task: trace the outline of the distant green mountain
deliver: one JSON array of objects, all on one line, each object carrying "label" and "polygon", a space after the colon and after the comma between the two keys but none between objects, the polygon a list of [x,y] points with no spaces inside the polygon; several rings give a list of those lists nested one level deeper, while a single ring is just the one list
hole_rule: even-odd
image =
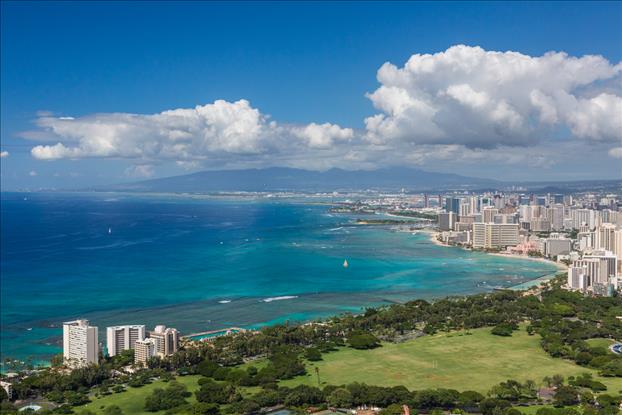
[{"label": "distant green mountain", "polygon": [[274,168],[256,169],[205,171],[185,175],[155,179],[120,185],[106,186],[104,190],[117,190],[147,192],[203,192],[226,191],[324,191],[378,189],[387,190],[398,190],[402,188],[412,190],[462,188],[466,189],[496,187],[503,183],[495,180],[462,176],[455,174],[428,172],[419,169],[396,167],[373,170],[359,170],[353,171],[334,168],[323,172],[291,168],[273,167]]}]

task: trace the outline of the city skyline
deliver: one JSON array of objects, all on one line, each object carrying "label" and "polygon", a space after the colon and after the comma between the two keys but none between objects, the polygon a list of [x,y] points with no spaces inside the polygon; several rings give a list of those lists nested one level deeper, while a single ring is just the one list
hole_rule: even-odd
[{"label": "city skyline", "polygon": [[[324,170],[335,167],[353,170],[400,166],[479,177],[519,180],[621,179],[622,175],[622,89],[622,45],[616,23],[622,15],[621,3],[513,3],[500,7],[493,3],[395,3],[259,4],[188,3],[176,8],[167,3],[107,4],[22,3],[2,2],[2,189],[71,188],[168,176],[203,170],[280,166]],[[515,35],[528,21],[529,31]],[[545,16],[554,12],[560,18],[549,20]],[[225,24],[235,14],[236,25]]]}]

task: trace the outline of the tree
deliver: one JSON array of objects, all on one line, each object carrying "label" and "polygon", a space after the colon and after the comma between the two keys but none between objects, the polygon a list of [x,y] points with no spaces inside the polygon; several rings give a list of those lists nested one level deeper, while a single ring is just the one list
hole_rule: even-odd
[{"label": "tree", "polygon": [[465,408],[472,408],[477,407],[478,404],[484,399],[483,395],[477,392],[473,391],[465,391],[460,393],[458,400],[458,406]]},{"label": "tree", "polygon": [[355,349],[361,349],[363,350],[368,349],[372,349],[378,347],[380,344],[379,339],[372,334],[368,333],[359,333],[355,334],[352,334],[348,339],[349,346]]},{"label": "tree", "polygon": [[383,409],[380,411],[380,415],[402,415],[403,413],[403,409],[401,405],[397,404],[392,404],[387,407]]},{"label": "tree", "polygon": [[123,415],[123,412],[119,406],[115,405],[110,405],[106,407],[105,407],[103,411],[103,414],[106,415]]},{"label": "tree", "polygon": [[209,403],[201,402],[197,402],[192,405],[191,410],[191,415],[217,415],[220,413],[218,404]]},{"label": "tree", "polygon": [[480,402],[480,410],[483,415],[491,415],[503,412],[507,408],[511,406],[510,402],[501,399],[487,398]]},{"label": "tree", "polygon": [[212,377],[217,369],[221,368],[220,367],[217,363],[212,361],[206,360],[203,361],[197,365],[197,373],[203,376],[208,377]]},{"label": "tree", "polygon": [[199,402],[224,404],[228,403],[233,394],[234,391],[232,391],[229,385],[218,383],[208,378],[204,378],[200,381],[201,386],[195,393],[196,398]]},{"label": "tree", "polygon": [[53,356],[50,361],[51,367],[60,367],[64,365],[64,357],[62,353],[60,353]]},{"label": "tree", "polygon": [[562,385],[557,387],[553,400],[554,406],[559,407],[569,406],[577,404],[579,401],[579,391],[575,387]]},{"label": "tree", "polygon": [[348,389],[342,388],[338,388],[333,391],[328,397],[327,402],[331,405],[335,407],[342,408],[347,408],[351,407],[352,403],[352,395]]},{"label": "tree", "polygon": [[147,397],[145,401],[145,411],[154,412],[162,410],[168,410],[182,405],[187,403],[185,398],[191,396],[191,393],[187,391],[186,386],[175,381],[171,381],[165,390],[158,388],[153,390],[152,394]]},{"label": "tree", "polygon": [[81,393],[70,391],[66,392],[65,393],[65,399],[69,405],[74,406],[78,406],[83,405],[89,402],[91,402],[90,401],[87,395]]},{"label": "tree", "polygon": [[497,325],[491,330],[492,335],[503,336],[511,336],[513,331],[517,328],[515,324],[507,323],[501,323]]},{"label": "tree", "polygon": [[307,360],[312,361],[318,361],[322,360],[322,356],[320,351],[316,348],[314,347],[310,347],[305,350],[305,356]]}]

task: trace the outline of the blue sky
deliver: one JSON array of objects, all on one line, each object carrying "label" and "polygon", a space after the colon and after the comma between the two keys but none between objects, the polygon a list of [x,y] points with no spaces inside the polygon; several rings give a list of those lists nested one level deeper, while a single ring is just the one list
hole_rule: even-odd
[{"label": "blue sky", "polygon": [[[429,139],[423,131],[406,129],[389,138],[387,128],[370,131],[364,120],[379,113],[394,117],[383,97],[372,98],[365,96],[394,81],[378,82],[377,71],[387,61],[400,69],[413,54],[437,54],[457,45],[478,46],[485,51],[515,51],[532,58],[550,51],[564,52],[571,57],[600,54],[611,67],[576,89],[597,92],[571,92],[575,97],[591,99],[606,90],[615,111],[620,92],[620,72],[614,68],[622,59],[622,2],[515,2],[425,2],[259,3],[139,2],[133,3],[1,2],[1,150],[10,153],[2,159],[2,188],[72,187],[183,173],[195,169],[274,165],[287,165],[311,168],[371,168],[395,164],[481,176],[527,179],[545,179],[621,177],[622,169],[615,149],[621,146],[616,124],[601,132],[577,125],[557,107],[558,121],[516,133],[515,142],[492,136],[483,143],[470,138],[448,139],[461,133],[441,124],[440,142]],[[144,152],[150,137],[118,136],[118,140],[141,147],[141,151],[114,149],[106,153],[90,150],[34,157],[30,150],[37,145],[90,146],[76,140],[97,140],[83,129],[100,122],[97,114],[154,114],[173,109],[190,109],[222,100],[231,104],[242,99],[267,118],[258,138],[218,148],[210,141],[208,151],[194,140],[181,154]],[[562,160],[527,165],[532,150],[545,155],[554,146],[568,152]],[[406,121],[396,120],[401,128],[417,129],[426,122],[417,113]],[[473,134],[484,137],[491,131],[471,114],[465,125],[484,129]],[[329,133],[304,130],[310,123],[335,126]],[[57,118],[71,116],[82,122],[80,131]],[[462,154],[462,145],[470,157],[456,161],[446,154]],[[270,120],[279,124],[279,131],[264,132]],[[513,103],[512,97],[492,97],[490,91],[487,98]],[[394,155],[411,151],[416,155],[406,160]],[[453,84],[451,79],[443,79],[443,94]],[[452,105],[445,113],[466,115]],[[505,153],[516,161],[508,166],[502,159]],[[309,145],[291,144],[294,136]],[[572,164],[581,161],[587,167],[582,171]],[[214,133],[218,143],[228,137]],[[325,162],[315,165],[309,162],[321,158]]]}]

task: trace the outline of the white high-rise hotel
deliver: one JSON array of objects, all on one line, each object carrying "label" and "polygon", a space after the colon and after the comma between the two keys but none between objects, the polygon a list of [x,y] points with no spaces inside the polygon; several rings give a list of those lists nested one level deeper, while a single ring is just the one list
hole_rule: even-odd
[{"label": "white high-rise hotel", "polygon": [[145,325],[123,325],[119,326],[107,327],[107,350],[109,356],[114,356],[125,350],[134,349],[137,341],[145,339]]},{"label": "white high-rise hotel", "polygon": [[63,355],[65,364],[71,367],[75,368],[98,363],[98,327],[89,326],[88,320],[76,320],[63,323]]}]

